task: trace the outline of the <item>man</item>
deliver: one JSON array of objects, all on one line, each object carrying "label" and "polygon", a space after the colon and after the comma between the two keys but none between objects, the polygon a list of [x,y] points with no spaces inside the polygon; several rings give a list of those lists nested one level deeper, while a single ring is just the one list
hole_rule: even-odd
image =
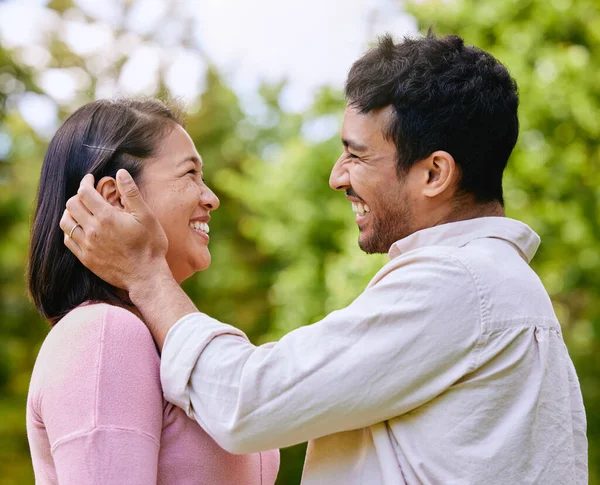
[{"label": "man", "polygon": [[126,212],[116,212],[96,194],[91,177],[84,179],[78,196],[69,202],[61,224],[68,247],[96,274],[127,291],[141,313],[162,352],[161,377],[166,398],[188,412],[224,449],[238,453],[283,447],[310,440],[302,484],[587,484],[587,450],[585,414],[579,384],[547,292],[528,264],[538,247],[539,237],[523,223],[503,217],[502,174],[518,136],[516,84],[504,67],[488,53],[465,45],[458,36],[428,36],[396,43],[387,35],[351,67],[346,86],[347,105],[341,134],[344,151],[331,171],[330,186],[345,192],[356,213],[360,246],[366,253],[388,252],[390,259],[353,303],[314,324],[294,330],[279,341],[255,348],[241,331],[198,312],[170,275],[164,260],[165,244],[159,227],[130,178],[121,171],[118,177]]}]

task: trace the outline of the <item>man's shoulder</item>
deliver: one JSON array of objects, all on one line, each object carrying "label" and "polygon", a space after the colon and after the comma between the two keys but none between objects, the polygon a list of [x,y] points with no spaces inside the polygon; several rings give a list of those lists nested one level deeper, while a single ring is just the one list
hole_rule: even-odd
[{"label": "man's shoulder", "polygon": [[555,318],[549,297],[540,279],[523,258],[515,247],[505,241],[483,238],[461,246],[431,245],[412,250],[398,256],[386,264],[373,278],[368,287],[384,285],[396,285],[406,291],[427,295],[439,302],[452,302],[466,299],[479,306],[487,322],[516,318],[529,318],[534,322],[538,317]]},{"label": "man's shoulder", "polygon": [[484,280],[489,276],[495,277],[501,274],[509,275],[513,274],[522,276],[526,275],[537,282],[537,277],[529,265],[520,254],[516,247],[502,240],[491,238],[479,238],[459,246],[439,244],[420,247],[406,252],[392,259],[382,268],[380,272],[391,273],[400,270],[419,274],[422,268],[428,267],[435,268],[441,273],[449,271],[458,276],[468,277],[480,281]]},{"label": "man's shoulder", "polygon": [[[410,276],[421,274],[420,266],[427,261],[434,261],[436,269],[442,281],[455,282],[455,291],[449,290],[449,294],[454,294],[456,298],[469,289],[477,293],[483,317],[483,325],[490,325],[489,331],[508,322],[519,320],[532,325],[539,321],[556,320],[550,298],[540,278],[514,245],[504,240],[491,238],[480,238],[461,246],[432,246],[419,249],[407,254],[407,260],[414,266]],[[452,275],[451,279],[446,278],[445,274]]]},{"label": "man's shoulder", "polygon": [[479,299],[479,290],[476,279],[470,269],[460,257],[455,248],[444,246],[428,246],[409,251],[389,261],[373,278],[366,289],[388,287],[392,291],[397,291],[416,301],[435,300],[442,306],[445,302],[451,307],[457,299],[477,306]]},{"label": "man's shoulder", "polygon": [[441,276],[446,275],[453,277],[466,278],[471,278],[469,267],[463,259],[457,248],[449,246],[435,245],[417,248],[402,254],[392,259],[384,265],[373,279],[372,284],[388,276],[396,278],[427,278],[431,276],[433,272]]}]

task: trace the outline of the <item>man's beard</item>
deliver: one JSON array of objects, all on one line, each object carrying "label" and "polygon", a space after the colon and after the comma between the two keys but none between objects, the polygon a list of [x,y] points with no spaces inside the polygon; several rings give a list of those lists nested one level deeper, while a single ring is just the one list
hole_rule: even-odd
[{"label": "man's beard", "polygon": [[368,254],[383,253],[387,253],[392,245],[397,241],[412,234],[411,223],[412,218],[410,209],[406,200],[402,202],[402,208],[396,212],[384,214],[384,218],[380,219],[372,215],[371,234],[368,238],[362,238],[359,233],[359,246],[361,250]]}]

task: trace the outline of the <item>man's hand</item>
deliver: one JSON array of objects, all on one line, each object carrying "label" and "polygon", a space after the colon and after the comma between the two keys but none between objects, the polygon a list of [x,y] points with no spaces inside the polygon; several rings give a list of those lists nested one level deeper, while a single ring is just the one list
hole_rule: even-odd
[{"label": "man's hand", "polygon": [[165,259],[168,243],[164,230],[143,199],[134,181],[125,170],[118,170],[116,180],[125,210],[121,210],[110,205],[95,189],[93,175],[86,175],[82,181],[78,193],[67,202],[67,208],[60,222],[60,227],[65,232],[64,243],[83,264],[102,279],[117,287],[127,290],[131,300],[141,313],[160,350],[169,330],[182,316],[198,311],[174,279]]},{"label": "man's hand", "polygon": [[129,174],[124,170],[119,170],[116,178],[125,211],[109,204],[95,189],[93,176],[88,174],[83,179],[77,194],[68,200],[65,212],[60,222],[61,229],[65,232],[64,243],[77,257],[83,264],[102,279],[115,286],[134,293],[148,284],[149,280],[158,276],[167,277],[171,276],[165,257],[168,246],[167,238],[160,224],[142,197],[137,186]]}]

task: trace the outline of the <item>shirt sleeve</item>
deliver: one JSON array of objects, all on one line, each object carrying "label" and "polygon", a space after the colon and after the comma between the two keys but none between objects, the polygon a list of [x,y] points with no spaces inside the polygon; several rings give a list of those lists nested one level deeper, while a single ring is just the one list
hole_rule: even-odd
[{"label": "shirt sleeve", "polygon": [[481,312],[478,291],[469,271],[449,254],[426,249],[414,251],[387,264],[364,292],[348,307],[332,313],[317,323],[292,331],[277,342],[255,347],[241,331],[198,312],[184,317],[169,331],[162,354],[161,379],[166,399],[181,407],[203,427],[222,447],[231,452],[242,453],[288,446],[330,434],[364,427],[404,414],[436,397],[474,368],[481,334]]},{"label": "shirt sleeve", "polygon": [[[48,390],[44,398],[44,416],[51,438],[52,454],[58,481],[62,485],[115,485],[119,484],[138,485],[156,484],[162,422],[163,402],[160,385],[158,353],[151,336],[142,321],[124,309],[103,305],[104,311],[98,323],[78,321],[78,325],[91,327],[84,337],[71,341],[71,351],[67,353],[69,360],[61,372],[62,385]],[[60,427],[57,420],[63,423]]]}]

